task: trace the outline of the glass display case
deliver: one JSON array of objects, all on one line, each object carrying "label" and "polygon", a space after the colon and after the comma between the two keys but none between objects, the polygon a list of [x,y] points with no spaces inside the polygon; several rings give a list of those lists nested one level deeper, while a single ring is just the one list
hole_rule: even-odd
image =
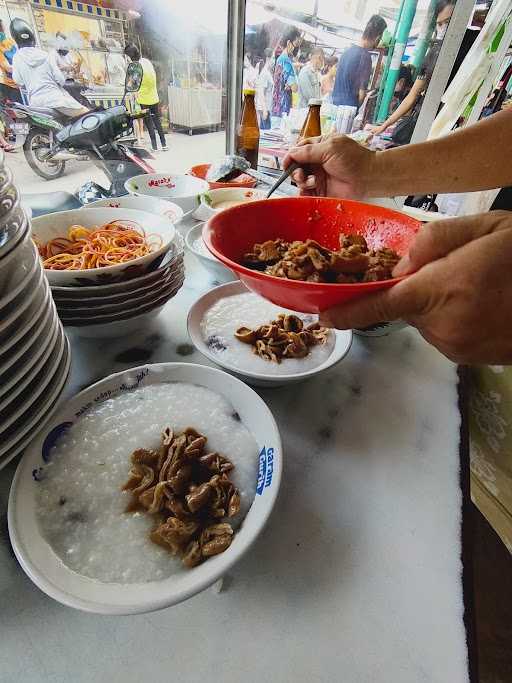
[{"label": "glass display case", "polygon": [[170,80],[168,88],[169,110],[169,118],[171,126],[178,129],[186,129],[191,135],[196,129],[217,128],[222,124],[222,103],[224,82],[223,73],[224,55],[223,42],[209,40],[207,44],[198,45],[183,55],[176,53],[172,54],[170,60]]}]

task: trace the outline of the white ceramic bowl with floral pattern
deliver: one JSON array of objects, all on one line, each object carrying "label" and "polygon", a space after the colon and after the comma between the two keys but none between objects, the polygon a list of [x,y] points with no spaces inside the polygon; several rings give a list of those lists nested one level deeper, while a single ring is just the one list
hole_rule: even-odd
[{"label": "white ceramic bowl with floral pattern", "polygon": [[[65,605],[90,612],[121,615],[148,612],[173,605],[189,598],[213,584],[230,570],[247,552],[265,526],[276,501],[282,475],[282,451],[280,435],[272,414],[263,400],[244,383],[219,370],[199,365],[182,363],[165,363],[134,368],[110,376],[91,386],[65,402],[27,449],[15,475],[10,493],[8,519],[11,542],[18,561],[31,580],[45,593]],[[38,523],[36,509],[36,496],[37,488],[51,457],[51,449],[66,428],[79,419],[88,406],[99,403],[122,392],[166,382],[185,382],[203,386],[223,396],[231,405],[256,441],[259,452],[259,473],[255,482],[256,496],[229,549],[196,567],[161,580],[142,583],[105,583],[85,577],[69,569],[57,556],[42,535]]]}]

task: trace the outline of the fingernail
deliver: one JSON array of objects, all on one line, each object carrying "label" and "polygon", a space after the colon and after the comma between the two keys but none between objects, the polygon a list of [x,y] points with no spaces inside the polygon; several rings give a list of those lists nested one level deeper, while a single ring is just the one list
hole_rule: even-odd
[{"label": "fingernail", "polygon": [[316,177],[313,175],[311,175],[307,177],[305,184],[308,188],[312,188],[315,187],[316,183]]},{"label": "fingernail", "polygon": [[405,275],[412,271],[412,265],[408,255],[405,255],[394,268],[392,273],[393,277],[400,277]]}]

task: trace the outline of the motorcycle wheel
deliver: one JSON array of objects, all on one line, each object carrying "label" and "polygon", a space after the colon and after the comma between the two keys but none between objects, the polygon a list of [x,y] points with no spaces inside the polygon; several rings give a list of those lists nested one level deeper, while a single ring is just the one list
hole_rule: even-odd
[{"label": "motorcycle wheel", "polygon": [[65,161],[48,161],[42,158],[49,148],[51,143],[49,134],[40,129],[32,128],[29,132],[23,146],[24,153],[27,163],[34,172],[45,180],[50,180],[58,178],[62,176],[65,170]]}]

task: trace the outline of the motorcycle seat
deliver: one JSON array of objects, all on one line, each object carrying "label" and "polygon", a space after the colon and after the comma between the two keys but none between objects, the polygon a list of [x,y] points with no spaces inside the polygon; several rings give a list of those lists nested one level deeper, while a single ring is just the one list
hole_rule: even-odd
[{"label": "motorcycle seat", "polygon": [[55,110],[50,108],[46,108],[36,107],[18,104],[17,108],[30,114],[31,113],[39,114],[43,116],[47,116],[52,118],[56,120],[61,123],[66,123],[70,121],[70,117],[60,113]]},{"label": "motorcycle seat", "polygon": [[23,194],[21,198],[21,203],[26,207],[31,209],[33,218],[41,215],[80,208],[82,205],[73,194],[63,191],[52,192],[37,194]]}]

